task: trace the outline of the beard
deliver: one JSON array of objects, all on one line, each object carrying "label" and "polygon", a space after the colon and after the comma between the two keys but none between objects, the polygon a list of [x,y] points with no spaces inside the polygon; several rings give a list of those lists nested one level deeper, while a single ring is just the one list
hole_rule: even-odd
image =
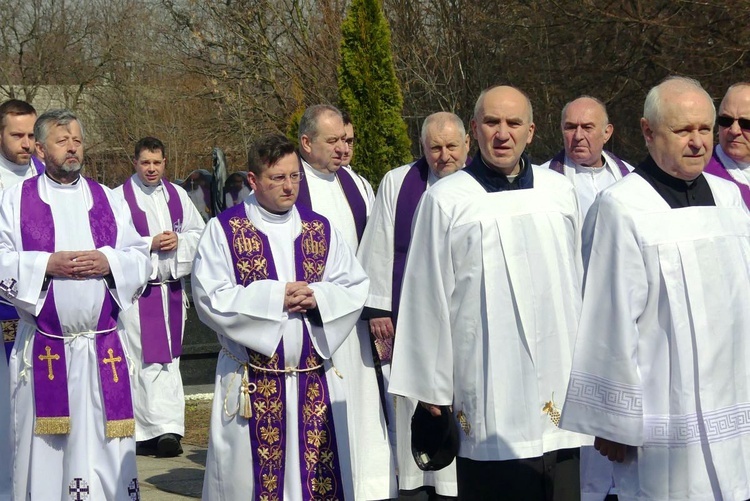
[{"label": "beard", "polygon": [[82,167],[82,163],[76,161],[75,163],[63,163],[63,165],[59,168],[63,171],[69,173],[74,173],[80,171]]}]

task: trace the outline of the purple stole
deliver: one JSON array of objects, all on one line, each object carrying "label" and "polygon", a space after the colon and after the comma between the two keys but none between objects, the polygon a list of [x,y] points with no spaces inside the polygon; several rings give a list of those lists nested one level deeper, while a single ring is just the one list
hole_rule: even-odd
[{"label": "purple stole", "polygon": [[[299,413],[298,442],[303,501],[322,500],[332,501],[344,499],[336,437],[328,386],[322,360],[313,348],[307,326],[303,321],[303,342],[299,372],[292,375],[299,380],[299,393],[288,397],[298,399]],[[252,394],[252,414],[248,419],[254,467],[254,500],[283,500],[286,441],[286,421],[285,366],[282,340],[273,356],[268,357],[247,348],[251,368],[249,374],[250,386],[257,388]],[[244,203],[228,209],[217,216],[224,230],[232,257],[237,285],[246,286],[256,280],[278,280],[274,260],[267,236],[259,231],[247,217]],[[297,206],[301,221],[301,233],[294,241],[296,280],[310,283],[322,280],[329,248],[331,231],[329,222],[323,217],[304,207]]]},{"label": "purple stole", "polygon": [[[549,166],[550,169],[564,175],[564,165],[565,153],[564,148],[554,156],[551,160]],[[610,152],[605,150],[604,152],[611,158],[612,158],[617,165],[623,177],[627,176],[630,172],[624,162],[619,158]]]},{"label": "purple stole", "polygon": [[31,158],[33,165],[36,170],[36,174],[38,175],[44,173],[45,169],[45,166],[43,162],[35,156],[33,155],[32,154]]},{"label": "purple stole", "polygon": [[737,185],[739,189],[745,204],[750,209],[750,187],[742,183],[737,182],[729,173],[725,167],[724,167],[716,153],[716,149],[714,147],[714,151],[710,160],[704,169],[703,173],[708,173],[732,182]]},{"label": "purple stole", "polygon": [[[182,350],[182,337],[183,315],[182,305],[183,291],[181,280],[167,282],[169,330],[171,335],[167,334],[161,291],[161,284],[157,282],[149,282],[138,300],[143,358],[145,363],[170,363],[172,359],[181,356]],[[130,210],[135,228],[141,236],[146,237],[150,235],[146,213],[138,207],[131,178],[123,184],[123,193]],[[167,203],[172,225],[172,230],[178,234],[181,230],[183,215],[183,210],[178,193],[174,186],[165,179],[162,183],[170,198]]]},{"label": "purple stole", "polygon": [[[39,435],[54,434],[68,434],[70,430],[68,388],[64,333],[56,310],[53,279],[49,283],[46,297],[40,313],[36,318],[37,330],[34,335],[33,354],[33,377],[36,418],[34,432]],[[133,411],[127,362],[116,328],[119,309],[112,295],[106,291],[96,329],[105,333],[95,334],[96,351],[106,425],[105,429],[107,438],[132,436],[134,432]],[[51,208],[39,197],[39,183],[44,180],[38,176],[22,182],[20,217],[22,245],[25,251],[55,252],[55,233]],[[94,204],[89,212],[89,224],[95,247],[115,246],[117,235],[116,221],[103,188],[93,180],[81,177],[79,182],[88,182]]]},{"label": "purple stole", "polygon": [[[13,347],[18,325],[19,316],[14,306],[4,300],[0,299],[0,323],[2,326],[4,345],[6,358],[8,361]],[[32,154],[31,159],[31,164],[36,171],[35,175],[42,174],[45,169],[44,163]]]},{"label": "purple stole", "polygon": [[411,230],[413,218],[419,201],[426,190],[429,172],[429,167],[424,156],[412,165],[405,176],[398,195],[395,211],[394,232],[394,256],[392,276],[392,319],[395,327],[397,320],[402,283],[407,253],[411,238]]},{"label": "purple stole", "polygon": [[[355,224],[358,242],[361,240],[367,221],[367,206],[365,201],[360,192],[352,175],[343,168],[339,168],[335,174],[341,186],[346,199],[350,207]],[[298,197],[296,203],[297,207],[303,206],[311,210],[313,210],[308,182],[304,175],[300,181]],[[300,170],[304,172],[304,168],[300,162]]]}]

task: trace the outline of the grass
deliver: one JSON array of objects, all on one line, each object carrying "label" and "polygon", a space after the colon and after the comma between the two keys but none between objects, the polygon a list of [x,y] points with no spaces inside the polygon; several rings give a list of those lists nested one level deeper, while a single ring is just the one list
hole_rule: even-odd
[{"label": "grass", "polygon": [[203,447],[207,447],[208,443],[209,425],[211,410],[211,400],[205,400],[203,401],[192,401],[186,402],[185,413],[185,435],[182,440],[183,443]]}]

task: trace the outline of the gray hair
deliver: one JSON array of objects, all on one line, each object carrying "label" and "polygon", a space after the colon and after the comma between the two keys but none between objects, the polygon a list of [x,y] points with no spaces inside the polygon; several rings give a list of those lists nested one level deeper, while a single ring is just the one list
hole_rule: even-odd
[{"label": "gray hair", "polygon": [[713,118],[715,121],[716,113],[715,106],[712,98],[702,86],[698,80],[692,78],[680,76],[669,76],[648,91],[644,104],[643,118],[645,118],[652,127],[660,122],[662,118],[662,107],[663,99],[662,92],[665,87],[675,84],[687,90],[692,90],[703,94],[711,104],[713,112]]},{"label": "gray hair", "polygon": [[[483,90],[480,94],[476,101],[474,109],[473,117],[476,121],[484,99],[486,94],[490,91],[498,87],[502,87],[507,85],[498,84],[489,87]],[[527,93],[520,89],[516,87],[511,86],[507,86],[514,89],[523,95],[526,99],[527,105],[529,111],[529,115],[528,119],[530,124],[533,123],[533,109],[530,98]]]},{"label": "gray hair", "polygon": [[601,109],[604,115],[605,125],[609,124],[609,119],[607,111],[606,106],[601,100],[593,96],[587,95],[582,95],[566,103],[563,108],[561,114],[561,128],[564,128],[565,118],[566,113],[569,106],[576,101],[583,99],[588,99],[594,101]]},{"label": "gray hair", "polygon": [[322,114],[331,113],[337,115],[343,119],[341,111],[337,108],[331,105],[323,104],[319,104],[308,107],[303,114],[300,120],[298,130],[298,139],[301,145],[301,137],[306,136],[312,140],[316,138],[318,133],[318,120]]},{"label": "gray hair", "polygon": [[81,139],[83,140],[85,136],[83,125],[78,118],[72,111],[65,109],[53,109],[44,113],[38,117],[35,123],[34,128],[35,141],[43,144],[46,140],[52,126],[66,126],[74,121],[78,122],[81,132]]},{"label": "gray hair", "polygon": [[423,122],[421,129],[421,136],[420,136],[422,144],[425,144],[428,132],[431,127],[437,127],[440,131],[449,125],[453,125],[460,134],[463,139],[466,134],[465,126],[460,117],[453,113],[447,112],[438,112],[430,115]]}]

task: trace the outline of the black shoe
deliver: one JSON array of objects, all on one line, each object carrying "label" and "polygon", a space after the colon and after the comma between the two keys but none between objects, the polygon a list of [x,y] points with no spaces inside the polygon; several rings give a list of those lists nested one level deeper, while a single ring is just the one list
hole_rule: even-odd
[{"label": "black shoe", "polygon": [[157,446],[158,438],[157,438],[136,442],[136,455],[148,456],[149,455],[157,455]]},{"label": "black shoe", "polygon": [[183,453],[183,449],[180,442],[180,436],[173,434],[164,434],[158,438],[157,447],[157,455],[160,457],[174,457]]}]

